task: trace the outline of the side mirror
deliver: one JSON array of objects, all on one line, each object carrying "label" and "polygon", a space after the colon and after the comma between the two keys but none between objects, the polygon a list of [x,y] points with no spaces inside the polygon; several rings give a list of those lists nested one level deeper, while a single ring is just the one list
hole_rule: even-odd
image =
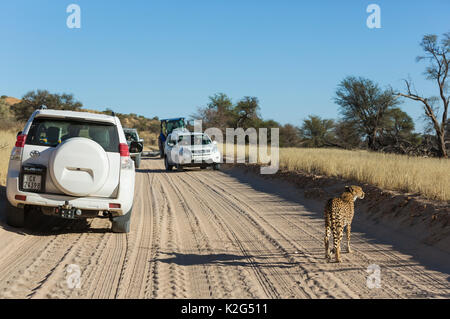
[{"label": "side mirror", "polygon": [[143,150],[143,145],[139,142],[131,141],[129,149],[130,149],[130,153],[141,153]]}]

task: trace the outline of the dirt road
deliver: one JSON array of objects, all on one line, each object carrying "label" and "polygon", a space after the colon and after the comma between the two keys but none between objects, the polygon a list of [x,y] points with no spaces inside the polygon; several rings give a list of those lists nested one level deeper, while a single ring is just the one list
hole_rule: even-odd
[{"label": "dirt road", "polygon": [[[135,202],[132,218],[132,230],[130,234],[114,234],[109,231],[109,220],[70,221],[36,218],[42,224],[18,230],[5,225],[3,207],[1,211],[0,240],[0,298],[375,298],[450,297],[450,256],[433,248],[418,247],[406,237],[378,231],[376,226],[367,226],[361,216],[356,218],[352,240],[354,253],[350,255],[344,252],[342,264],[328,263],[324,260],[322,204],[303,199],[298,190],[281,182],[271,182],[233,170],[221,172],[193,169],[182,172],[165,173],[160,159],[144,159],[137,175]],[[373,264],[380,266],[380,288],[369,289],[367,285],[368,266]],[[73,263],[81,270],[79,288],[70,288],[68,280],[75,272],[69,273],[67,267]]]}]

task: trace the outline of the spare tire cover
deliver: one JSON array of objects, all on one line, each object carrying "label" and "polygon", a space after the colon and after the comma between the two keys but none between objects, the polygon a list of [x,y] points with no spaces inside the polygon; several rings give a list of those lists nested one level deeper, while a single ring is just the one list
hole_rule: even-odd
[{"label": "spare tire cover", "polygon": [[50,160],[49,166],[50,174],[55,184],[60,190],[66,194],[74,196],[87,196],[95,193],[100,190],[107,180],[110,165],[108,157],[103,148],[96,142],[86,138],[79,137],[72,138],[59,145],[54,151]]}]

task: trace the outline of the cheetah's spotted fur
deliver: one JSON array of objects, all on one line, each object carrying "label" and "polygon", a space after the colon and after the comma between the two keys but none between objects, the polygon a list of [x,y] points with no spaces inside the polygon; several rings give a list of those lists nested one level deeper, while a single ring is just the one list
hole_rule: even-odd
[{"label": "cheetah's spotted fur", "polygon": [[346,186],[346,191],[338,198],[329,199],[326,204],[324,212],[325,222],[325,250],[326,258],[330,261],[329,241],[332,232],[333,235],[333,240],[336,262],[341,262],[340,255],[342,237],[344,228],[346,227],[348,253],[351,253],[350,242],[351,225],[354,214],[354,202],[358,198],[363,199],[365,194],[360,186]]}]

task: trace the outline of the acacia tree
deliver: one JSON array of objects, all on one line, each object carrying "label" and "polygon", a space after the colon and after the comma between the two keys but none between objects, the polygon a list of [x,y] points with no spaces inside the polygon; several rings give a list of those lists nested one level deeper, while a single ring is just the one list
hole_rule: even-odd
[{"label": "acacia tree", "polygon": [[[443,34],[443,38],[439,45],[437,35],[425,35],[420,44],[426,55],[417,57],[417,61],[425,60],[430,62],[425,71],[426,77],[430,80],[435,81],[439,90],[439,97],[424,97],[419,95],[416,91],[412,91],[412,84],[410,80],[405,80],[406,86],[406,93],[398,93],[398,95],[412,100],[421,102],[424,108],[425,114],[430,120],[436,133],[437,142],[439,150],[439,156],[444,158],[448,157],[445,138],[448,109],[450,98],[447,80],[449,72],[450,42],[450,32]],[[442,101],[442,116],[439,121],[438,116],[439,108],[433,103]]]},{"label": "acacia tree", "polygon": [[417,151],[417,148],[421,141],[420,135],[414,132],[414,122],[410,116],[399,108],[396,107],[391,109],[388,113],[386,124],[383,128],[381,142],[383,151],[387,151],[405,154],[412,154]]},{"label": "acacia tree", "polygon": [[304,146],[309,147],[314,147],[335,146],[334,139],[334,134],[333,129],[335,125],[333,119],[323,119],[318,116],[310,115],[308,118],[303,120],[302,126],[300,129],[300,133],[302,140]]},{"label": "acacia tree", "polygon": [[15,104],[13,108],[14,113],[17,120],[22,120],[26,121],[35,110],[45,104],[48,108],[57,109],[70,110],[74,111],[78,110],[83,106],[80,102],[75,100],[72,94],[52,94],[45,90],[39,90],[35,91],[31,91],[24,95],[20,103]]},{"label": "acacia tree", "polygon": [[284,125],[279,127],[279,136],[280,142],[279,146],[282,147],[297,147],[301,145],[301,140],[299,136],[300,132],[299,133],[299,128],[291,124],[286,124]]},{"label": "acacia tree", "polygon": [[369,149],[377,150],[378,146],[378,139],[385,124],[389,110],[400,103],[391,89],[382,90],[377,84],[370,80],[362,77],[349,76],[340,83],[336,92],[335,102],[341,106],[341,112],[344,116],[344,120],[350,122],[355,123],[359,132],[367,137]]},{"label": "acacia tree", "polygon": [[359,130],[358,125],[355,121],[350,121],[340,120],[335,123],[334,134],[336,139],[336,143],[339,147],[347,149],[351,149],[360,148],[362,144],[361,137]]},{"label": "acacia tree", "polygon": [[195,119],[200,119],[203,121],[203,125],[207,127],[215,127],[219,128],[223,130],[231,124],[233,115],[232,113],[233,105],[231,99],[227,95],[223,93],[218,93],[214,95],[209,97],[209,101],[206,107],[202,108],[199,108],[197,114],[191,115]]},{"label": "acacia tree", "polygon": [[257,127],[259,122],[261,118],[259,112],[260,108],[259,105],[259,101],[257,97],[246,96],[238,101],[233,111],[235,119],[234,127],[236,128],[241,127],[245,129],[251,127]]}]

